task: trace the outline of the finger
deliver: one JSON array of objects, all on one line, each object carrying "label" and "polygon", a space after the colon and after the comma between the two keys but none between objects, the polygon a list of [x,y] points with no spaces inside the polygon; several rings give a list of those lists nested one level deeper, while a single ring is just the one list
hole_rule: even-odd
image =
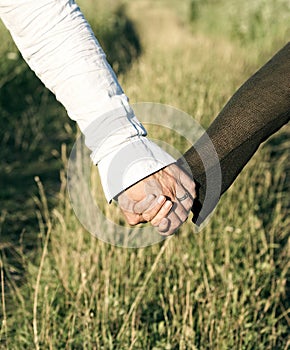
[{"label": "finger", "polygon": [[134,204],[133,208],[133,212],[137,214],[142,214],[148,210],[149,211],[152,209],[153,212],[153,208],[158,207],[157,212],[158,212],[166,200],[167,199],[163,196],[158,197],[160,198],[156,198],[156,196],[152,194],[148,194],[144,199]]},{"label": "finger", "polygon": [[158,225],[158,230],[161,235],[166,236],[173,235],[171,234],[175,233],[182,224],[182,223],[177,215],[172,210],[167,217],[166,219],[167,221],[167,226],[165,220],[161,222],[159,226]]},{"label": "finger", "polygon": [[141,215],[129,212],[123,211],[123,214],[126,220],[129,225],[134,226],[140,223],[141,223],[145,222]]},{"label": "finger", "polygon": [[163,218],[158,226],[158,230],[160,234],[165,233],[167,231],[168,231],[170,223],[170,220],[167,218]]},{"label": "finger", "polygon": [[[166,217],[170,211],[173,205],[174,204],[170,201],[168,199],[163,206],[161,208],[158,213],[156,213],[154,217],[150,220],[152,225],[155,226],[159,226],[159,225],[162,220],[162,219],[166,218]],[[144,218],[144,214],[145,214],[144,212],[143,216]]]},{"label": "finger", "polygon": [[119,195],[117,199],[119,207],[124,211],[132,213],[134,213],[134,207],[136,202],[129,198],[126,192],[123,192],[123,193]]},{"label": "finger", "polygon": [[154,220],[154,222],[157,223],[153,226],[157,226],[161,220],[161,219],[166,217],[170,210],[172,206],[172,202],[170,201],[166,201],[166,199],[164,196],[164,200],[162,197],[162,202],[152,207],[147,211],[146,210],[143,214],[143,218],[148,222]]},{"label": "finger", "polygon": [[180,222],[184,223],[187,220],[189,213],[187,210],[185,210],[183,206],[179,202],[175,202],[172,210],[176,215],[180,221]]},{"label": "finger", "polygon": [[172,166],[173,172],[174,170],[175,177],[179,179],[179,181],[187,191],[188,192],[191,194],[192,198],[196,198],[196,185],[194,181],[191,176],[188,175],[188,174],[183,168],[176,164],[173,164]]},{"label": "finger", "polygon": [[168,207],[164,208],[163,207],[166,202],[166,197],[162,195],[157,198],[155,198],[152,202],[151,201],[149,207],[147,201],[144,206],[143,204],[144,200],[141,202],[136,203],[135,208],[135,212],[136,212],[140,213],[143,217],[145,221],[149,222],[150,221],[157,215],[159,211],[163,208],[162,212],[163,214],[164,212],[163,217],[165,217],[169,211],[167,208]]},{"label": "finger", "polygon": [[[151,221],[159,212],[162,208],[162,210],[158,216],[156,222],[156,226],[158,226],[159,222],[168,214],[172,206],[172,202],[168,201],[167,205],[165,205],[167,199],[162,195],[157,200],[153,194],[149,195],[143,200],[134,204],[134,212],[131,211],[133,201],[129,200],[130,201],[123,201],[123,205],[130,209],[129,211],[121,207],[123,213],[127,222],[131,225],[136,225],[140,223]],[[143,209],[146,211],[142,214]],[[145,210],[147,208],[148,212]]]},{"label": "finger", "polygon": [[181,182],[183,186],[191,196],[193,199],[196,198],[196,185],[194,181],[183,171],[181,171],[180,176],[180,182]]},{"label": "finger", "polygon": [[183,212],[182,208],[187,212],[187,216],[190,211],[192,207],[194,199],[193,198],[191,194],[187,190],[187,188],[181,185],[179,186],[177,186],[176,193],[176,202],[178,205],[178,209],[180,213]]}]

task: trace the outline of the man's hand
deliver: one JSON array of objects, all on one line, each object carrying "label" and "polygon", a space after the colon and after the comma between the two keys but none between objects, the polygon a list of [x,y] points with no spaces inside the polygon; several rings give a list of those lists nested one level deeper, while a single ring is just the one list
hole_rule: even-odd
[{"label": "man's hand", "polygon": [[159,233],[166,236],[174,233],[186,220],[193,204],[193,201],[196,196],[195,189],[195,183],[182,169],[175,164],[171,164],[155,173],[140,181],[126,190],[118,196],[118,202],[123,212],[125,217],[129,224],[135,225],[142,222],[149,222],[158,229]]}]

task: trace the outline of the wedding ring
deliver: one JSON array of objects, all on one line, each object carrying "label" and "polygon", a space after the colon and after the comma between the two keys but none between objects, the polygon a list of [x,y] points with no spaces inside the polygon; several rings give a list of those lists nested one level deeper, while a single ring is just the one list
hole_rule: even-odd
[{"label": "wedding ring", "polygon": [[185,194],[181,197],[180,198],[176,197],[179,201],[182,201],[188,198],[189,196],[189,195],[186,191]]}]

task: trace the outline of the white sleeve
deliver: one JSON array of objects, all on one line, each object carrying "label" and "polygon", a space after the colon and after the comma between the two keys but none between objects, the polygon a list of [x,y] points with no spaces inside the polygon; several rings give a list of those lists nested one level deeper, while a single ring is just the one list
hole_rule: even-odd
[{"label": "white sleeve", "polygon": [[73,0],[0,0],[0,16],[13,38],[21,53],[31,68],[48,88],[55,94],[57,99],[64,105],[70,117],[77,122],[85,137],[86,146],[92,151],[91,156],[93,163],[98,165],[99,171],[106,198],[109,201],[126,188],[175,161],[170,155],[146,138],[146,131],[142,125],[135,116],[126,96],[122,90],[112,69],[108,63],[105,54],[80,10]]}]

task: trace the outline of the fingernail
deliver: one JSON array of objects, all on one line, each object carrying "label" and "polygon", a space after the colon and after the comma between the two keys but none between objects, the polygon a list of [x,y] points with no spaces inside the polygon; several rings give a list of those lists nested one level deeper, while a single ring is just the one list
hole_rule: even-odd
[{"label": "fingernail", "polygon": [[165,196],[161,195],[158,199],[158,203],[161,204],[165,201]]},{"label": "fingernail", "polygon": [[148,200],[151,201],[156,198],[155,197],[153,194],[149,194],[148,196]]},{"label": "fingernail", "polygon": [[165,205],[163,206],[167,209],[168,209],[172,207],[173,203],[170,201],[166,201]]},{"label": "fingernail", "polygon": [[168,224],[168,219],[167,218],[163,218],[160,223],[160,226],[164,226]]},{"label": "fingernail", "polygon": [[163,218],[160,223],[159,226],[158,231],[159,229],[159,233],[163,235],[168,229],[168,225],[169,223],[167,218]]}]

